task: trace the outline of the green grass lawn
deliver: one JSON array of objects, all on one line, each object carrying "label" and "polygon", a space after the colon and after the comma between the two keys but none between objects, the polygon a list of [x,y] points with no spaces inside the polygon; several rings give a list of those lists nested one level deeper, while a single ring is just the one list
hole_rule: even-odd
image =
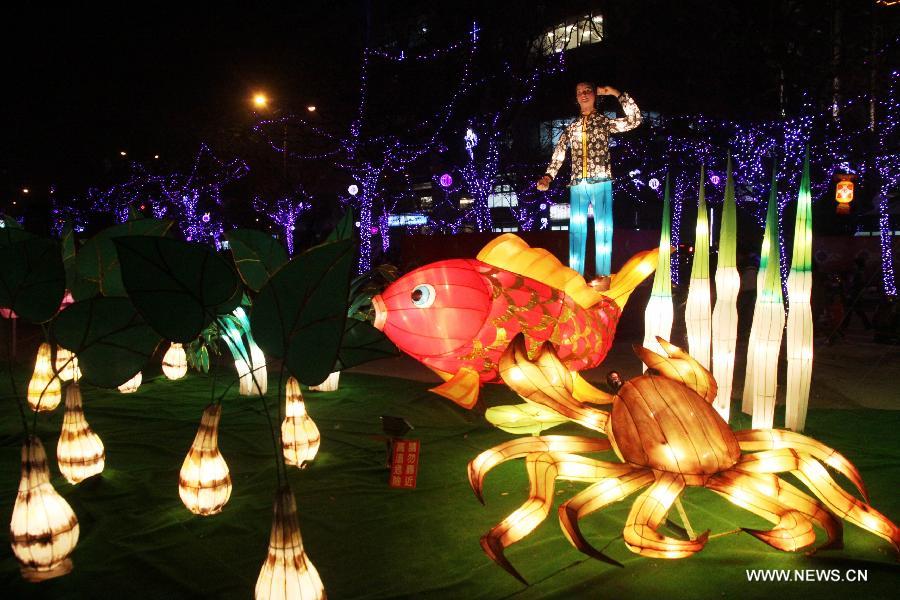
[{"label": "green grass lawn", "polygon": [[[713,539],[704,551],[688,559],[672,561],[646,559],[628,552],[620,536],[631,500],[589,516],[582,525],[589,540],[626,566],[623,570],[585,557],[567,543],[553,513],[536,531],[506,553],[530,584],[527,588],[490,561],[479,548],[479,537],[526,499],[528,484],[522,460],[501,465],[488,476],[483,507],[469,488],[465,467],[479,452],[512,437],[427,391],[427,384],[386,377],[344,373],[338,393],[305,393],[308,410],[322,432],[322,444],[316,461],[305,470],[289,470],[305,546],[331,598],[752,598],[756,597],[893,598],[900,580],[896,558],[888,543],[847,523],[844,549],[811,556],[781,553],[743,533]],[[225,395],[219,445],[233,475],[233,495],[221,515],[196,517],[182,506],[177,489],[179,469],[210,397],[213,378],[192,374],[177,383],[150,376],[135,395],[84,388],[85,416],[106,445],[106,468],[102,475],[72,487],[56,470],[55,447],[64,407],[38,419],[38,431],[51,458],[52,482],[74,509],[82,527],[72,574],[39,584],[24,583],[8,544],[0,549],[2,598],[137,598],[250,598],[268,543],[275,478],[272,441],[261,400],[239,397],[234,390]],[[900,443],[900,411],[816,410],[810,413],[807,433],[843,453],[860,468],[875,507],[897,522],[900,517]],[[389,489],[379,415],[403,416],[416,428],[408,436],[422,441],[418,489]],[[6,384],[0,412],[0,521],[8,524],[18,485],[21,437],[20,420]],[[694,528],[723,532],[739,526],[768,528],[764,521],[733,506],[709,490],[689,488],[683,500]],[[863,569],[869,581],[858,583],[750,583],[744,571],[752,569]],[[484,391],[488,404],[511,403],[513,393],[497,385]],[[569,498],[585,485],[561,481],[557,488],[558,503]],[[551,433],[584,434],[577,426],[564,426]],[[749,418],[740,414],[736,428],[749,428]],[[270,395],[277,389],[277,377],[270,378]]]}]

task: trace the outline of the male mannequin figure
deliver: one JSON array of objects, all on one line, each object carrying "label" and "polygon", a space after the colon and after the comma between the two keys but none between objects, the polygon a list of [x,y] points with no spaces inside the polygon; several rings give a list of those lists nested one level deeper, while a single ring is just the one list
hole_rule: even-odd
[{"label": "male mannequin figure", "polygon": [[[595,87],[593,83],[581,82],[576,85],[576,98],[581,114],[566,127],[556,146],[546,173],[537,183],[537,189],[546,191],[565,159],[567,150],[571,151],[572,163],[570,189],[569,266],[583,275],[587,227],[587,214],[589,206],[593,204],[596,254],[596,273],[599,279],[608,278],[611,266],[612,233],[612,178],[609,155],[609,136],[614,133],[621,133],[636,128],[642,120],[639,108],[629,95],[607,86]],[[596,110],[596,98],[602,95],[616,96],[625,112],[625,117],[611,119]]]}]

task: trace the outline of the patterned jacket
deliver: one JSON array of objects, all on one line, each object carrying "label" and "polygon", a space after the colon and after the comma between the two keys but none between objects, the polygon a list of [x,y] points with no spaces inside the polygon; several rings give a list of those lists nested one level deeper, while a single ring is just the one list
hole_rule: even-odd
[{"label": "patterned jacket", "polygon": [[[555,177],[565,159],[567,147],[571,149],[572,166],[571,173],[571,185],[575,185],[584,180],[590,183],[612,179],[609,152],[609,134],[626,132],[637,127],[642,121],[641,113],[636,103],[626,92],[617,97],[625,113],[624,117],[611,119],[597,111],[575,119],[565,128],[553,152],[551,161],[546,172],[551,178]],[[587,130],[587,136],[582,134]]]}]

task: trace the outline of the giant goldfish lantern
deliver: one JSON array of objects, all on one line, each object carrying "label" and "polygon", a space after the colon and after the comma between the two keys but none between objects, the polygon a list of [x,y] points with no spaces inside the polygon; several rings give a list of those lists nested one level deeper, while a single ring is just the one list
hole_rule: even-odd
[{"label": "giant goldfish lantern", "polygon": [[576,398],[583,401],[609,400],[608,396],[593,387],[577,375],[578,371],[595,367],[603,361],[610,348],[621,312],[632,290],[655,269],[657,249],[643,252],[630,259],[618,273],[612,276],[609,289],[600,293],[587,283],[579,273],[563,265],[545,249],[533,248],[514,234],[505,234],[488,243],[474,259],[451,259],[430,264],[410,272],[373,299],[376,312],[375,325],[402,350],[435,372],[445,382],[432,390],[466,408],[472,408],[477,401],[481,384],[500,381],[499,359],[517,334],[523,334],[530,354],[536,356],[543,343],[551,343],[558,357],[572,375]]}]

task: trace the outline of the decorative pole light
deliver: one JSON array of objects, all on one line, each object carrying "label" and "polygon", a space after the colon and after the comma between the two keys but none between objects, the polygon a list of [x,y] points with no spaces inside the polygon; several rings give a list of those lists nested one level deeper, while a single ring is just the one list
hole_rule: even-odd
[{"label": "decorative pole light", "polygon": [[444,173],[439,177],[439,182],[442,187],[447,188],[451,187],[453,184],[453,180],[452,176],[448,173]]},{"label": "decorative pole light", "polygon": [[[643,346],[658,353],[663,351],[657,341],[657,337],[667,339],[671,338],[671,330],[674,313],[671,290],[671,247],[670,236],[671,226],[670,203],[670,182],[667,174],[666,180],[663,204],[663,210],[658,259],[650,298],[645,311],[645,332]],[[642,368],[646,371],[647,365]]]},{"label": "decorative pole light", "polygon": [[740,276],[736,267],[736,212],[734,183],[732,175],[732,164],[730,154],[728,160],[725,192],[721,219],[719,253],[715,277],[716,291],[716,302],[712,315],[712,362],[714,379],[718,382],[718,390],[713,405],[725,422],[729,420],[738,324],[737,299],[740,286]]},{"label": "decorative pole light", "polygon": [[137,391],[140,386],[142,382],[142,373],[138,372],[136,375],[118,387],[118,390],[122,393],[132,393]]},{"label": "decorative pole light", "polygon": [[62,382],[73,380],[77,381],[81,377],[81,373],[76,356],[70,351],[58,345],[57,350],[55,364],[55,371]]},{"label": "decorative pole light", "polygon": [[72,484],[76,484],[103,471],[105,464],[105,453],[103,444],[99,436],[92,431],[83,413],[82,395],[78,383],[73,381],[66,389],[65,413],[57,449],[58,466],[64,477]]},{"label": "decorative pole light", "polygon": [[813,359],[813,323],[811,305],[812,274],[811,269],[812,247],[811,197],[809,165],[809,155],[807,150],[800,187],[795,221],[791,267],[787,280],[789,307],[787,322],[787,377],[785,426],[795,431],[803,431],[808,407]]},{"label": "decorative pole light", "polygon": [[317,385],[308,387],[310,391],[323,392],[333,392],[338,390],[339,386],[340,371],[336,371],[331,373],[323,382]]},{"label": "decorative pole light", "polygon": [[359,187],[355,184],[350,184],[347,189],[348,193],[352,196],[356,196],[359,192]]},{"label": "decorative pole light", "polygon": [[746,402],[748,390],[752,412],[752,428],[757,429],[771,429],[774,424],[774,410],[776,397],[778,360],[785,321],[781,282],[779,244],[776,171],[773,166],[773,173],[762,252],[767,255],[762,286],[758,289],[751,328],[751,343],[748,347],[748,355],[752,355],[752,365],[748,364],[747,375],[745,379],[744,401]]},{"label": "decorative pole light", "polygon": [[165,376],[171,380],[176,380],[184,377],[187,372],[187,364],[186,355],[184,350],[182,344],[173,342],[163,357],[162,366],[162,370]]},{"label": "decorative pole light", "polygon": [[839,174],[836,186],[835,199],[837,203],[837,214],[846,215],[850,213],[850,204],[854,197],[854,175],[850,174]]},{"label": "decorative pole light", "polygon": [[59,404],[61,400],[61,382],[54,372],[50,344],[42,343],[38,350],[33,374],[28,386],[27,399],[30,407],[37,412],[48,412],[54,410]]},{"label": "decorative pole light", "polygon": [[320,434],[317,427],[306,411],[303,398],[298,381],[294,377],[290,377],[287,382],[285,391],[286,395],[285,418],[281,426],[283,452],[286,464],[303,468],[305,462],[311,462],[315,457],[318,451],[320,443]]},{"label": "decorative pole light", "polygon": [[326,597],[323,584],[316,569],[305,552],[299,528],[295,498],[290,488],[285,485],[276,492],[274,504],[274,513],[267,558],[263,564],[256,583],[254,600],[322,600]]},{"label": "decorative pole light", "polygon": [[705,198],[705,168],[701,165],[698,209],[692,266],[685,314],[689,351],[692,357],[708,370],[710,366],[711,322],[711,304],[709,270],[709,223]]},{"label": "decorative pole light", "polygon": [[232,483],[228,467],[218,448],[218,426],[222,410],[220,404],[211,404],[203,412],[199,429],[180,470],[179,494],[185,506],[192,512],[199,515],[206,516],[219,513],[228,501],[232,491]]},{"label": "decorative pole light", "polygon": [[22,447],[22,473],[10,524],[10,538],[13,552],[20,563],[21,574],[27,581],[38,582],[64,575],[72,570],[72,562],[68,557],[75,547],[79,536],[79,524],[71,507],[56,491],[51,484],[47,457],[40,439],[30,435]]}]

